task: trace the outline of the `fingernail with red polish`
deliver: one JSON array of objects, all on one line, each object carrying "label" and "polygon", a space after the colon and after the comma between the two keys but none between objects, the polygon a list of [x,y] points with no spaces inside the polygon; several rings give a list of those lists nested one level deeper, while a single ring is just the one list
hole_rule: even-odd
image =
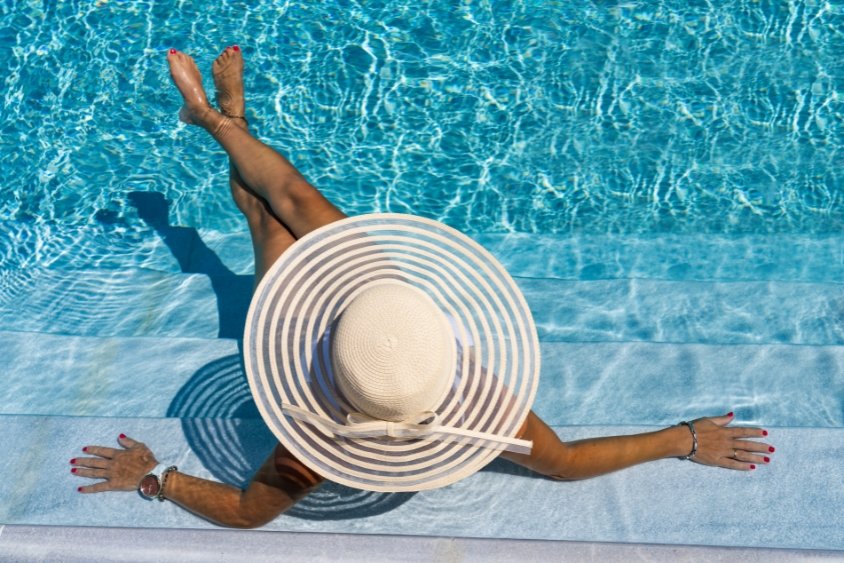
[{"label": "fingernail with red polish", "polygon": [[75,467],[71,469],[71,473],[77,473],[77,467],[76,469]]},{"label": "fingernail with red polish", "polygon": [[763,458],[765,463],[769,463],[770,462],[770,458],[766,457]]},{"label": "fingernail with red polish", "polygon": [[755,470],[756,468],[756,466],[754,465],[750,465],[750,470]]},{"label": "fingernail with red polish", "polygon": [[81,486],[77,488],[77,492],[80,492],[80,494],[83,490],[83,486],[82,488]]},{"label": "fingernail with red polish", "polygon": [[126,435],[122,433],[119,436],[120,439],[122,439],[126,438]]},{"label": "fingernail with red polish", "polygon": [[174,54],[176,53],[176,49],[172,48],[169,51],[170,54]]},{"label": "fingernail with red polish", "polygon": [[774,453],[775,452],[775,448],[772,446],[768,448],[768,450],[770,453]]},{"label": "fingernail with red polish", "polygon": [[78,459],[74,458],[72,459],[71,459],[69,463],[71,464],[75,464],[77,460]]},{"label": "fingernail with red polish", "polygon": [[732,411],[728,413],[727,416],[729,417],[733,417],[734,415],[734,414]]},{"label": "fingernail with red polish", "polygon": [[766,430],[762,430],[762,435],[764,436],[768,436],[768,431]]},{"label": "fingernail with red polish", "polygon": [[83,447],[82,450],[84,452],[88,452],[88,447]]},{"label": "fingernail with red polish", "polygon": [[240,51],[240,49],[238,45],[235,45],[232,47],[234,51]]}]

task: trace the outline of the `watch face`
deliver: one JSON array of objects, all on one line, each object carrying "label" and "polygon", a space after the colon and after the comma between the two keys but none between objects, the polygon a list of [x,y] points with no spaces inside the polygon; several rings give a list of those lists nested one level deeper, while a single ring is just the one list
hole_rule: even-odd
[{"label": "watch face", "polygon": [[160,483],[157,475],[147,474],[141,481],[139,488],[140,493],[148,498],[153,498],[159,493],[160,487]]}]

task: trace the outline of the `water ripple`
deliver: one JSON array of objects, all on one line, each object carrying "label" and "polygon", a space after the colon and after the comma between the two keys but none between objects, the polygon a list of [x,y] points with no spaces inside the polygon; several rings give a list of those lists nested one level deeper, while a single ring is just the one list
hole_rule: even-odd
[{"label": "water ripple", "polygon": [[135,222],[125,197],[129,191],[158,191],[174,202],[172,222],[232,232],[244,227],[226,192],[226,161],[204,134],[177,123],[178,96],[168,81],[164,55],[170,45],[192,52],[205,71],[221,47],[238,41],[247,55],[248,111],[259,135],[287,153],[306,175],[349,213],[383,210],[412,212],[438,218],[469,232],[824,232],[839,231],[843,220],[841,170],[843,13],[831,3],[737,1],[724,6],[670,1],[622,4],[611,8],[526,1],[463,3],[455,7],[429,3],[409,10],[398,3],[286,4],[264,1],[171,6],[152,2],[31,3],[2,11],[0,39],[10,48],[2,64],[6,78],[0,141],[0,159],[9,179],[0,197],[0,214],[5,218],[89,225],[102,212]]}]

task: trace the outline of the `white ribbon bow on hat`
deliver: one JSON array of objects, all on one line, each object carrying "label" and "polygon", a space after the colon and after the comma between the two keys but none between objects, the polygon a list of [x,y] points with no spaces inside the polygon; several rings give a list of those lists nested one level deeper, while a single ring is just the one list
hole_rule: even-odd
[{"label": "white ribbon bow on hat", "polygon": [[466,443],[492,449],[528,455],[532,448],[532,441],[441,425],[439,414],[432,412],[423,412],[403,421],[395,422],[376,419],[362,413],[354,412],[347,415],[348,424],[344,425],[322,416],[288,404],[282,404],[282,411],[287,415],[297,420],[311,424],[329,435],[351,438],[372,438],[385,437],[407,439],[432,438],[443,441]]}]

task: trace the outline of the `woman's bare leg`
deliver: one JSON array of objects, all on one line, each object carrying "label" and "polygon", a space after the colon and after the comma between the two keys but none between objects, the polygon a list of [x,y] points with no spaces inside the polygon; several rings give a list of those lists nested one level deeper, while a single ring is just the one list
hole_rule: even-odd
[{"label": "woman's bare leg", "polygon": [[280,154],[250,135],[248,131],[236,124],[236,120],[229,118],[210,107],[201,82],[201,76],[192,58],[181,52],[171,50],[168,57],[172,79],[186,102],[180,111],[180,117],[184,122],[199,125],[211,134],[225,150],[236,167],[243,182],[259,196],[267,201],[272,211],[297,239],[320,227],[345,216],[315,188]]},{"label": "woman's bare leg", "polygon": [[[249,188],[243,181],[234,163],[230,162],[229,184],[233,199],[247,220],[250,230],[255,260],[255,281],[256,285],[276,259],[295,241],[295,237],[272,211],[268,203]],[[245,100],[243,84],[243,56],[238,47],[227,47],[213,63],[212,72],[216,89],[217,104],[223,114],[230,117],[240,116],[233,122],[238,126],[248,130],[248,125],[245,119]]]}]

